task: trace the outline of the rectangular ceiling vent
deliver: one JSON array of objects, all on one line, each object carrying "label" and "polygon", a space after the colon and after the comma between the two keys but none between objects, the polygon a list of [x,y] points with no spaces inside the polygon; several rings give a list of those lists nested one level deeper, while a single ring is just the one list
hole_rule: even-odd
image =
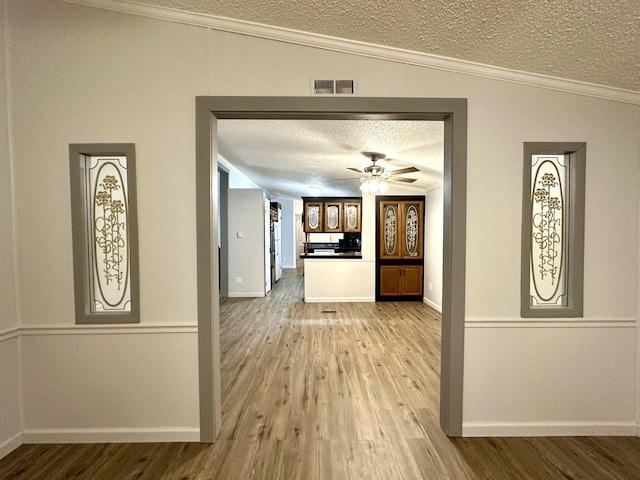
[{"label": "rectangular ceiling vent", "polygon": [[312,82],[312,95],[355,95],[355,84],[354,80],[335,80],[313,79]]}]

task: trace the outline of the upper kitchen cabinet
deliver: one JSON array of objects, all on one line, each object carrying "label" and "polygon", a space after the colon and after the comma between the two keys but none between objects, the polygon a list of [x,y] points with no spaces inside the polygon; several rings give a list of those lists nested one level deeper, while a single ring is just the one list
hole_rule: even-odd
[{"label": "upper kitchen cabinet", "polygon": [[305,201],[304,204],[304,229],[306,233],[312,233],[323,232],[322,224],[323,216],[323,206],[322,202],[309,202]]},{"label": "upper kitchen cabinet", "polygon": [[324,231],[328,233],[333,233],[342,232],[342,221],[343,217],[342,212],[342,202],[326,201],[324,203]]},{"label": "upper kitchen cabinet", "polygon": [[344,202],[344,206],[343,229],[344,232],[357,233],[361,232],[361,202],[360,201],[356,202]]},{"label": "upper kitchen cabinet", "polygon": [[361,233],[361,197],[303,197],[304,205],[304,231],[307,233]]}]

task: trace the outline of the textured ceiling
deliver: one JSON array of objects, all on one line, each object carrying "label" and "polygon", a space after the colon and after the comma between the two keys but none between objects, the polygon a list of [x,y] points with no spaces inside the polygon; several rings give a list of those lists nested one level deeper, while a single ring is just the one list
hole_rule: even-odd
[{"label": "textured ceiling", "polygon": [[631,90],[640,92],[640,0],[242,0],[135,0],[135,3],[147,4],[187,11],[242,20],[448,57],[517,70]]},{"label": "textured ceiling", "polygon": [[[379,162],[387,171],[412,166],[421,171],[401,176],[418,179],[412,184],[392,183],[408,193],[422,193],[431,186],[442,183],[443,160],[443,123],[426,121],[335,120],[218,120],[219,154],[250,177],[253,181],[273,195],[294,197],[315,195],[326,196],[359,196],[360,174],[346,169],[350,167],[361,169],[371,163],[361,152],[369,151],[380,152],[389,158]],[[321,191],[313,191],[309,187],[317,187]]]}]

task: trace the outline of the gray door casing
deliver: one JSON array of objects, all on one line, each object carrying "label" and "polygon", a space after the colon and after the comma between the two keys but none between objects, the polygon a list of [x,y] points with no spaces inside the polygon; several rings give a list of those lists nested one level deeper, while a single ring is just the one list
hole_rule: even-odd
[{"label": "gray door casing", "polygon": [[453,437],[462,435],[463,370],[465,301],[467,123],[467,100],[463,98],[370,98],[360,97],[344,98],[322,97],[214,97],[196,97],[196,213],[197,235],[197,297],[200,418],[200,441],[209,443],[214,441],[222,426],[221,397],[218,262],[218,212],[217,119],[307,119],[348,120],[369,119],[392,120],[438,120],[444,122],[444,203],[442,330],[441,358],[440,425],[446,434]]}]

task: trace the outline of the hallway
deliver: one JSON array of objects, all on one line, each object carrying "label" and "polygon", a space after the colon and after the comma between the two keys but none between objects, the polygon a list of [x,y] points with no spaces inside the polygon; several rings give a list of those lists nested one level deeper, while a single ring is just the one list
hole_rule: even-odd
[{"label": "hallway", "polygon": [[594,437],[447,439],[438,426],[440,315],[422,303],[303,304],[301,271],[288,270],[266,298],[227,298],[221,302],[221,333],[223,388],[223,429],[215,445],[191,443],[60,445],[24,445],[0,462],[0,479],[80,479],[103,480],[135,479],[158,480],[230,479],[291,480],[339,480],[594,479],[640,479],[640,438]]}]

